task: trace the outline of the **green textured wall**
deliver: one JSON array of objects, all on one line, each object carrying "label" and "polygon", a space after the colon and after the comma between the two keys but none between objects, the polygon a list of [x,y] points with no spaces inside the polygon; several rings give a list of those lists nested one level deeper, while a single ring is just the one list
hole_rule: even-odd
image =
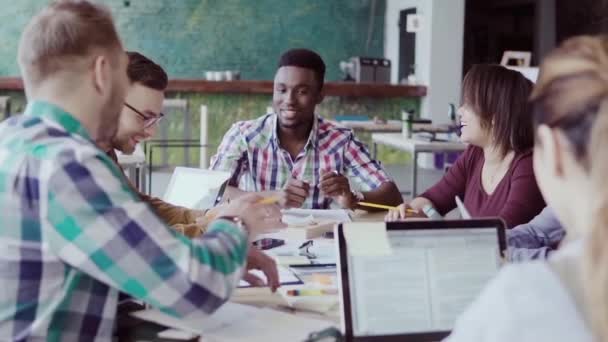
[{"label": "green textured wall", "polygon": [[[271,101],[271,95],[230,94],[167,93],[166,98],[182,98],[188,100],[191,122],[190,127],[184,127],[184,113],[180,112],[167,113],[167,117],[163,124],[168,126],[168,139],[183,139],[187,129],[190,138],[198,139],[200,132],[200,120],[198,114],[202,104],[208,107],[209,142],[214,152],[223,135],[233,122],[252,119],[264,114]],[[322,103],[317,107],[317,113],[328,118],[332,118],[336,115],[345,114],[361,114],[389,119],[399,119],[402,108],[414,109],[419,113],[419,100],[415,98],[363,98],[326,97]],[[391,164],[402,163],[410,159],[409,154],[382,146],[378,146],[378,159]],[[14,92],[0,91],[0,96],[11,96],[12,113],[21,113],[25,107],[25,99],[22,92]],[[185,156],[182,150],[171,149],[169,153],[169,164],[174,165],[184,165]],[[190,149],[190,165],[198,165],[199,157],[198,150]],[[369,134],[358,133],[359,138],[368,143],[372,142]],[[155,163],[161,160],[160,152],[154,154]],[[161,139],[160,132],[157,131],[156,139]]]},{"label": "green textured wall", "polygon": [[[306,47],[316,49],[327,63],[327,80],[336,80],[341,77],[338,68],[339,61],[355,55],[383,56],[384,0],[310,0],[306,1],[284,0],[129,0],[129,6],[125,6],[125,0],[103,0],[112,10],[120,33],[127,48],[144,53],[165,67],[171,78],[203,78],[205,70],[240,70],[244,79],[273,79],[277,57],[285,50],[294,47]],[[190,137],[197,138],[199,134],[198,109],[205,103],[209,109],[210,145],[216,146],[232,122],[254,118],[263,114],[270,101],[270,96],[254,95],[172,93],[166,97],[188,98],[192,114]],[[43,0],[0,0],[0,40],[2,44],[0,51],[0,77],[18,75],[16,56],[19,35],[29,18],[49,1]],[[355,99],[327,97],[317,111],[328,118],[338,114],[363,114],[398,119],[401,108],[418,108],[418,99],[383,99],[361,98]],[[169,138],[183,138],[184,127],[183,113],[173,113],[168,121]],[[0,91],[0,95],[11,95],[13,112],[20,112],[24,107],[24,98],[20,92]],[[401,162],[407,157],[392,150],[379,149],[379,155],[384,162]],[[183,164],[184,157],[182,151],[171,151],[169,157],[171,164]],[[192,148],[190,155],[190,163],[198,164],[198,152]],[[369,141],[369,136],[361,135],[362,140]]]},{"label": "green textured wall", "polygon": [[[277,57],[286,49],[296,47],[306,47],[314,49],[322,55],[328,67],[327,80],[335,80],[340,78],[338,62],[354,55],[382,56],[385,1],[381,0],[180,0],[102,0],[112,9],[118,28],[127,48],[140,51],[156,60],[165,67],[173,78],[203,78],[205,70],[240,70],[243,79],[273,79]],[[14,76],[19,74],[15,59],[20,32],[32,15],[48,2],[47,0],[0,0],[0,43],[0,76]]]},{"label": "green textured wall", "polygon": [[[261,95],[229,95],[180,93],[178,94],[168,94],[168,97],[185,98],[189,101],[190,110],[193,115],[190,130],[190,137],[198,139],[200,121],[197,113],[203,104],[208,107],[209,142],[214,152],[225,133],[234,122],[256,118],[266,113],[266,108],[270,106],[271,96]],[[376,116],[388,119],[399,119],[401,110],[405,108],[412,108],[419,112],[419,99],[407,98],[390,98],[382,99],[365,97],[354,99],[335,97],[326,97],[322,103],[318,106],[316,112],[326,118],[332,118],[336,115],[345,114],[363,114],[371,117]],[[378,152],[380,160],[386,163],[401,163],[410,159],[407,154],[399,151],[379,146]],[[169,138],[182,138],[184,133],[183,120],[183,113],[169,113],[168,121],[169,125]],[[175,165],[183,164],[184,158],[182,153],[171,153],[169,160],[170,164]],[[190,160],[193,165],[198,165],[199,155],[197,150],[191,150],[190,155]],[[367,143],[371,143],[370,134],[359,133],[358,137]],[[159,160],[159,154],[154,160]]]}]

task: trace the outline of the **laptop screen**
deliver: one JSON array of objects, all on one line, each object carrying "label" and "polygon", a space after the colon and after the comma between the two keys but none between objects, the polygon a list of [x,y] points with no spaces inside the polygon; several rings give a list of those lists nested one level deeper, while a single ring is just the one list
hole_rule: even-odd
[{"label": "laptop screen", "polygon": [[231,177],[229,172],[206,170],[202,169],[182,167],[176,167],[166,190],[163,200],[174,205],[182,206],[191,209],[207,209],[213,207],[221,194],[226,182]]},{"label": "laptop screen", "polygon": [[434,332],[449,332],[459,316],[472,301],[476,298],[487,283],[498,271],[500,265],[501,249],[499,241],[498,226],[490,225],[486,227],[460,228],[451,227],[427,229],[392,229],[387,231],[388,239],[393,252],[386,256],[356,256],[346,253],[350,305],[353,337],[425,333]]}]

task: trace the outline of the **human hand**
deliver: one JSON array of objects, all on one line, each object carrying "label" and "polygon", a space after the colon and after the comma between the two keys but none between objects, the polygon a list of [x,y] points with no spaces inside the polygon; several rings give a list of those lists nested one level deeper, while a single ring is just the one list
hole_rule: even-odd
[{"label": "human hand", "polygon": [[[246,271],[242,278],[253,286],[266,286],[270,287],[271,291],[275,292],[280,285],[277,267],[275,260],[267,255],[256,247],[252,246],[248,251]],[[257,269],[262,271],[266,278],[266,283],[260,278],[254,274],[248,271]]]},{"label": "human hand", "polygon": [[284,227],[285,226],[281,221],[281,213],[278,204],[264,204],[258,203],[265,198],[257,194],[247,194],[232,200],[230,203],[217,208],[217,217],[226,216],[236,216],[243,220],[245,227],[250,233],[251,238],[272,229]]},{"label": "human hand", "polygon": [[[411,208],[408,204],[404,203],[402,203],[395,209],[393,209],[389,210],[389,211],[385,217],[385,221],[388,222],[400,221],[408,217],[407,212],[413,213],[418,213],[418,211]],[[408,215],[411,216],[413,215]]]},{"label": "human hand", "polygon": [[308,197],[310,192],[310,184],[306,182],[300,180],[294,179],[290,179],[285,186],[281,194],[281,200],[280,202],[282,206],[290,208],[298,208],[302,206],[302,205]]},{"label": "human hand", "polygon": [[227,204],[223,203],[221,203],[216,206],[209,209],[203,213],[203,215],[198,217],[196,221],[198,222],[201,221],[203,222],[212,220],[217,217],[218,217],[218,213],[219,213],[225,208]]},{"label": "human hand", "polygon": [[356,206],[357,200],[351,192],[350,185],[347,177],[334,171],[322,173],[320,184],[319,184],[322,194],[335,200],[344,208],[352,209]]}]

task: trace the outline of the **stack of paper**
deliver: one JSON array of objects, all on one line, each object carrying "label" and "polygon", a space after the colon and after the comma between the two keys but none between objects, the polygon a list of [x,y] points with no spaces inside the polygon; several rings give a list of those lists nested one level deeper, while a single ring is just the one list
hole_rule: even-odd
[{"label": "stack of paper", "polygon": [[296,225],[300,224],[304,225],[315,224],[326,222],[332,222],[336,223],[345,222],[350,222],[351,218],[348,211],[343,209],[330,210],[314,209],[306,209],[292,208],[282,210],[283,218],[283,222],[289,225]]},{"label": "stack of paper", "polygon": [[288,229],[294,234],[299,234],[298,237],[304,239],[311,239],[321,237],[326,232],[332,232],[336,223],[351,222],[351,218],[348,210],[340,209],[334,210],[304,209],[293,208],[282,210],[282,222],[288,225]]}]

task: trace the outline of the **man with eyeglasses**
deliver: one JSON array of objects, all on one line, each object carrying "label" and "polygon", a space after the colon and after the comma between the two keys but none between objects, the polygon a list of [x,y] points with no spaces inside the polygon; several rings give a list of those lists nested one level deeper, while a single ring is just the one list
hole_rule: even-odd
[{"label": "man with eyeglasses", "polygon": [[[129,60],[127,74],[131,84],[127,92],[120,118],[117,132],[111,142],[112,146],[101,146],[113,160],[118,163],[115,150],[120,150],[123,154],[131,154],[135,151],[137,144],[153,136],[158,123],[164,115],[161,112],[165,89],[168,82],[167,75],[161,67],[146,57],[136,52],[127,52]],[[189,237],[194,237],[203,233],[205,228],[204,217],[204,212],[171,205],[161,200],[142,193],[133,187],[139,194],[141,198],[152,206],[159,216],[163,218],[166,222]]]},{"label": "man with eyeglasses", "polygon": [[[161,111],[164,98],[164,92],[168,84],[168,76],[161,66],[139,53],[135,52],[127,52],[128,60],[127,73],[130,83],[121,113],[117,132],[112,140],[112,146],[101,146],[111,158],[118,164],[117,156],[115,150],[119,150],[124,154],[131,154],[135,151],[137,144],[154,136],[158,124],[164,115]],[[199,210],[194,210],[170,204],[159,199],[142,193],[131,184],[132,190],[139,194],[140,198],[151,206],[159,217],[178,231],[191,238],[195,238],[205,232],[209,221],[213,218],[214,214]],[[278,278],[276,266],[274,260],[255,248],[249,248],[247,264],[248,269],[261,269],[268,280],[268,285],[274,290],[278,285]],[[253,274],[246,272],[242,278],[253,285],[264,285],[264,282]]]}]

